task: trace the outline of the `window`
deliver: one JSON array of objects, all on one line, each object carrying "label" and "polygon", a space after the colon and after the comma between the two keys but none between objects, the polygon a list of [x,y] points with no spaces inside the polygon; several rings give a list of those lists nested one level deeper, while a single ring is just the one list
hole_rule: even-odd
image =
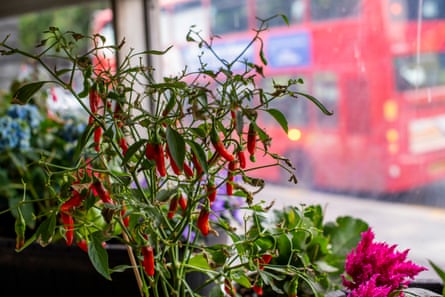
[{"label": "window", "polygon": [[412,55],[396,57],[394,61],[395,69],[396,86],[398,91],[404,91],[419,88],[432,87],[441,85],[445,85],[445,53],[426,53],[418,56],[416,55]]},{"label": "window", "polygon": [[428,20],[441,19],[445,19],[445,2],[441,0],[424,0],[419,2],[419,0],[392,0],[389,5],[389,10],[392,20],[417,20],[419,17],[419,3],[422,3],[421,15],[422,19]]},{"label": "window", "polygon": [[211,22],[212,20],[211,29],[213,34],[217,35],[225,33],[238,32],[243,31],[248,29],[247,6],[246,1],[232,0],[227,0],[223,1],[217,0],[211,0]]},{"label": "window", "polygon": [[358,15],[361,1],[359,0],[310,0],[311,6],[310,12],[312,20],[317,21],[333,19],[344,18],[350,17]]},{"label": "window", "polygon": [[[304,0],[287,0],[279,1],[261,0],[257,0],[256,3],[256,16],[262,20],[267,19],[276,15],[283,14],[287,17],[290,23],[299,23],[303,21],[304,16],[306,8]],[[274,18],[267,24],[272,27],[277,26],[282,26],[285,22],[280,18]]]},{"label": "window", "polygon": [[[274,108],[280,110],[286,117],[288,121],[289,126],[304,126],[308,124],[309,120],[309,116],[308,109],[309,105],[307,99],[300,97],[296,98],[288,97],[284,97],[278,101],[274,101],[270,108]],[[291,77],[287,76],[276,76],[278,77],[269,78],[264,80],[263,83],[265,89],[271,92],[274,90],[274,85],[286,85]],[[299,89],[293,91],[307,92],[308,82],[303,78],[303,83]],[[265,125],[272,124],[279,125],[271,118],[264,118],[263,120]]]},{"label": "window", "polygon": [[164,9],[161,11],[160,18],[161,23],[160,27],[161,35],[160,33],[161,42],[165,48],[173,43],[180,43],[185,41],[185,37],[191,28],[192,25],[201,32],[203,37],[208,36],[209,26],[209,14],[208,9],[204,9],[201,5],[201,0],[194,0],[189,2],[176,4],[170,10]]},{"label": "window", "polygon": [[335,111],[333,115],[327,116],[323,113],[321,111],[317,111],[317,121],[318,125],[328,128],[332,128],[338,125],[338,112],[339,108],[338,103],[340,94],[338,84],[338,79],[336,74],[331,72],[321,72],[315,74],[313,80],[313,86],[312,93],[314,97],[318,99],[324,104],[328,111]]}]

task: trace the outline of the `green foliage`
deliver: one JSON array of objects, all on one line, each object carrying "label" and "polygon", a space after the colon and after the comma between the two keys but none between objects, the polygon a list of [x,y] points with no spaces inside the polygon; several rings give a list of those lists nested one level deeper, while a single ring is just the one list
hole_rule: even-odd
[{"label": "green foliage", "polygon": [[[36,46],[40,41],[42,39],[43,35],[36,34],[36,32],[43,32],[50,27],[57,27],[64,31],[72,30],[72,31],[80,33],[84,35],[88,35],[91,29],[91,22],[94,12],[105,7],[106,3],[98,1],[86,4],[60,8],[45,11],[41,11],[37,13],[27,14],[20,17],[19,24],[20,47],[27,51],[33,51]],[[80,43],[80,48],[86,49],[89,44],[83,39]]]},{"label": "green foliage", "polygon": [[[100,35],[89,36],[49,27],[38,50],[49,55],[34,54],[0,42],[0,53],[22,55],[32,60],[47,72],[49,79],[30,82],[16,89],[13,98],[22,102],[38,101],[37,92],[55,86],[68,92],[87,114],[86,125],[68,159],[71,164],[63,166],[49,158],[40,159],[40,153],[32,149],[37,166],[42,172],[50,196],[44,200],[49,207],[36,210],[37,227],[24,244],[22,236],[24,209],[20,208],[22,215],[17,216],[18,251],[37,241],[45,246],[62,239],[69,245],[76,244],[86,250],[93,265],[102,276],[112,280],[112,274],[132,268],[141,292],[147,296],[200,296],[185,277],[197,271],[208,276],[202,286],[215,285],[211,296],[222,296],[221,286],[230,295],[234,295],[234,283],[248,287],[261,285],[280,294],[296,292],[320,292],[332,287],[332,276],[340,270],[339,263],[347,248],[352,246],[364,225],[351,218],[343,218],[330,225],[324,225],[321,207],[292,208],[275,214],[276,220],[270,225],[265,219],[270,208],[253,196],[264,187],[264,181],[251,177],[251,173],[262,167],[279,166],[295,179],[293,166],[286,158],[269,151],[273,140],[256,120],[259,114],[268,112],[286,132],[287,120],[282,113],[268,107],[273,100],[296,95],[290,90],[300,80],[290,80],[269,93],[257,86],[257,81],[263,76],[262,65],[255,65],[248,61],[238,61],[247,48],[233,61],[226,61],[213,52],[211,43],[201,38],[198,32],[190,32],[188,39],[213,54],[220,63],[220,68],[210,70],[202,60],[199,70],[156,79],[152,68],[141,64],[145,54],[162,55],[163,51],[140,53],[129,52],[117,67],[103,55],[104,51],[119,52],[120,46],[105,46]],[[110,242],[122,243],[128,250],[132,266],[120,265],[113,269],[109,267],[107,249],[103,246]],[[243,208],[244,222],[236,222],[226,213]],[[249,144],[252,161],[241,167],[241,154]],[[262,42],[260,35],[267,26],[262,24],[248,46]],[[272,164],[257,164],[253,155],[272,157]],[[319,101],[308,95],[303,96],[329,114]],[[230,239],[225,243],[212,243],[209,239],[218,239],[224,235]],[[248,138],[248,126],[254,127],[254,138]],[[241,71],[234,71],[234,63],[244,63]],[[79,92],[73,82],[81,80],[83,88]],[[89,43],[92,49],[84,50],[84,43]]]},{"label": "green foliage", "polygon": [[[445,270],[444,270],[435,263],[433,261],[429,260],[428,261],[428,262],[434,270],[440,279],[441,279],[443,285],[444,283],[445,285]],[[445,296],[445,287],[443,287],[442,290],[442,295]]]},{"label": "green foliage", "polygon": [[360,234],[368,229],[368,225],[362,220],[348,216],[338,217],[335,222],[324,222],[324,215],[320,205],[312,205],[299,207],[293,206],[287,207],[282,210],[274,210],[270,217],[258,216],[259,224],[250,230],[248,236],[256,238],[254,243],[259,255],[266,254],[273,255],[272,261],[251,275],[252,282],[263,283],[266,296],[318,296],[341,287],[341,280],[340,276],[344,271],[344,261],[346,256],[360,240]]}]

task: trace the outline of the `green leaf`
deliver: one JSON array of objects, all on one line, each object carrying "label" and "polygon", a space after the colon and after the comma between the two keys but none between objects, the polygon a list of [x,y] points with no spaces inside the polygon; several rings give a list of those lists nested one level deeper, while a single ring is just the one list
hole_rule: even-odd
[{"label": "green leaf", "polygon": [[156,196],[156,200],[161,201],[159,202],[164,202],[169,200],[173,195],[177,194],[177,188],[172,188],[174,189],[163,189],[157,192]]},{"label": "green leaf", "polygon": [[266,65],[268,64],[267,59],[265,56],[265,54],[263,49],[263,45],[261,42],[261,44],[260,53],[259,51],[260,58],[263,64]]},{"label": "green leaf", "polygon": [[251,284],[249,278],[243,271],[239,270],[231,274],[231,279],[240,285],[246,288],[251,288]]},{"label": "green leaf", "polygon": [[322,271],[322,272],[331,273],[338,271],[338,268],[335,267],[324,261],[315,261],[315,264],[318,266],[316,267]]},{"label": "green leaf", "polygon": [[274,236],[262,236],[255,240],[255,244],[259,246],[261,250],[267,250],[273,248],[274,244],[275,246],[275,241],[273,237]]},{"label": "green leaf", "polygon": [[288,132],[288,122],[286,118],[282,112],[280,110],[276,109],[266,109],[265,111],[269,113],[280,125],[287,134]]},{"label": "green leaf", "polygon": [[278,236],[277,240],[278,260],[281,263],[287,263],[292,254],[291,251],[292,245],[291,241],[288,236],[290,234],[282,234]]},{"label": "green leaf", "polygon": [[168,126],[166,130],[167,143],[169,151],[174,161],[180,170],[183,170],[183,166],[185,158],[185,142],[183,138],[180,133]]},{"label": "green leaf", "polygon": [[280,14],[281,17],[286,24],[287,25],[289,25],[289,21],[286,15],[284,14]]},{"label": "green leaf", "polygon": [[191,258],[188,264],[192,269],[197,270],[210,270],[211,268],[207,260],[202,253],[197,255]]},{"label": "green leaf", "polygon": [[336,218],[336,224],[330,223],[326,224],[325,229],[325,234],[331,238],[332,251],[336,254],[345,255],[350,252],[353,247],[355,247],[360,240],[362,232],[366,231],[368,228],[368,224],[364,221],[360,219],[354,218],[350,216],[344,216]]},{"label": "green leaf", "polygon": [[333,112],[328,110],[327,109],[318,99],[313,96],[310,95],[302,92],[294,92],[295,94],[300,95],[307,98],[308,99],[314,103],[324,114],[329,115],[333,115]]},{"label": "green leaf", "polygon": [[169,51],[173,46],[169,46],[168,48],[163,51],[157,50],[151,50],[145,51],[139,54],[145,54],[149,56],[152,55],[163,55]]},{"label": "green leaf", "polygon": [[209,296],[210,297],[223,297],[225,296],[220,287],[218,286],[213,286],[210,291]]},{"label": "green leaf", "polygon": [[91,262],[95,269],[103,276],[107,279],[111,281],[110,269],[108,263],[108,254],[102,244],[103,239],[102,235],[100,231],[90,234],[90,240],[88,246],[88,254]]},{"label": "green leaf", "polygon": [[35,82],[27,84],[21,87],[15,92],[14,97],[15,98],[24,103],[28,101],[36,92],[38,92],[47,81],[38,81],[40,82]]},{"label": "green leaf", "polygon": [[47,219],[40,224],[36,232],[38,238],[40,238],[41,244],[48,244],[53,236],[54,236],[57,221],[55,212],[54,212],[50,214],[50,215]]},{"label": "green leaf", "polygon": [[226,246],[223,244],[215,244],[217,245],[209,246],[207,247],[206,251],[211,255],[212,259],[212,260],[216,265],[220,266],[224,264],[226,262],[227,256]]},{"label": "green leaf", "polygon": [[124,158],[122,162],[124,166],[132,157],[146,142],[146,140],[142,139],[134,143],[129,146]]},{"label": "green leaf", "polygon": [[[428,262],[434,270],[438,275],[442,281],[442,283],[445,283],[445,271],[442,269],[432,261],[430,260],[428,260]],[[442,290],[442,295],[445,296],[445,287],[443,287]]]}]

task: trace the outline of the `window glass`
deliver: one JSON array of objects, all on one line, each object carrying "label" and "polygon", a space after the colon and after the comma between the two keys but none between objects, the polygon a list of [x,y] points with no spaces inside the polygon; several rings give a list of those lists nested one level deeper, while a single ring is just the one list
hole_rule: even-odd
[{"label": "window glass", "polygon": [[445,53],[426,53],[419,55],[410,55],[395,57],[394,61],[395,69],[395,76],[397,89],[400,91],[412,90],[412,89],[438,86],[445,85]]},{"label": "window glass", "polygon": [[[308,110],[309,106],[307,100],[298,96],[298,99],[293,97],[284,97],[272,102],[272,104],[268,107],[275,108],[281,111],[286,117],[290,126],[304,126],[308,124],[309,120],[309,115]],[[262,83],[265,90],[269,92],[273,92],[275,90],[274,85],[287,85],[289,79],[301,79],[303,83],[302,83],[298,89],[294,87],[293,91],[307,92],[308,84],[307,80],[303,77],[295,78],[288,76],[276,76],[276,77],[264,79]],[[275,120],[270,117],[265,117],[263,120],[265,125],[274,125],[278,126],[278,124]]]},{"label": "window glass", "polygon": [[166,46],[169,46],[174,43],[183,43],[189,30],[190,30],[192,25],[201,32],[203,37],[208,36],[209,26],[209,9],[204,9],[201,4],[201,0],[196,0],[188,2],[181,3],[161,9],[160,18],[161,23],[160,28],[160,33],[161,43]]},{"label": "window glass", "polygon": [[247,5],[246,0],[227,0],[223,1],[217,0],[211,0],[211,22],[212,20],[211,29],[212,33],[218,35],[226,33],[237,32],[247,30],[248,26],[247,9]]},{"label": "window glass", "polygon": [[417,20],[419,17],[419,5],[422,4],[422,8],[420,14],[421,18],[426,20],[443,19],[445,18],[445,2],[441,0],[424,0],[419,2],[418,0],[391,0],[389,6],[389,11],[392,19],[397,20]]},{"label": "window glass", "polygon": [[[275,15],[283,14],[286,16],[290,23],[299,23],[303,21],[304,16],[306,8],[305,0],[289,0],[277,1],[261,0],[257,0],[256,3],[256,16],[263,20]],[[268,22],[269,26],[282,26],[284,21],[280,18],[275,18]]]},{"label": "window glass", "polygon": [[309,2],[311,6],[310,11],[311,19],[315,21],[342,18],[356,16],[358,15],[360,6],[361,0],[313,0]]},{"label": "window glass", "polygon": [[[40,49],[35,46],[40,43],[43,38],[43,32],[52,26],[59,28],[63,32],[68,31],[72,31],[86,35],[92,33],[96,13],[110,6],[109,1],[98,1],[93,3],[82,5],[61,7],[56,9],[50,9],[44,10],[34,13],[30,13],[14,16],[0,20],[0,33],[1,39],[9,33],[9,41],[26,50],[36,52]],[[0,85],[2,90],[7,90],[10,86],[12,81],[16,79],[24,80],[28,78],[32,75],[36,75],[40,73],[39,69],[35,67],[37,65],[30,65],[26,59],[17,55],[14,55],[2,60],[0,64]],[[103,32],[107,39],[107,42],[113,42],[114,36],[108,27],[104,27]],[[80,42],[79,52],[85,51],[90,45],[86,39]],[[8,62],[4,63],[5,59]]]},{"label": "window glass", "polygon": [[339,105],[338,105],[340,93],[338,83],[338,79],[336,74],[331,72],[321,72],[315,74],[313,78],[313,83],[312,94],[322,102],[329,111],[335,111],[334,115],[328,116],[321,112],[317,112],[317,121],[318,125],[325,127],[334,128],[338,124],[339,110]]}]

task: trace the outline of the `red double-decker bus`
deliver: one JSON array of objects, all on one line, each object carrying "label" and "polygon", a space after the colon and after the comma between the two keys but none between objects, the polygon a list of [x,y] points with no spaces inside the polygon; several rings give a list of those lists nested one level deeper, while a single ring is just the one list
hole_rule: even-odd
[{"label": "red double-decker bus", "polygon": [[[191,25],[196,25],[205,39],[215,35],[221,37],[214,39],[214,49],[228,62],[235,57],[251,38],[260,18],[265,19],[275,14],[286,14],[289,25],[280,18],[273,18],[269,23],[270,28],[262,34],[268,64],[264,69],[266,79],[260,82],[266,88],[275,83],[301,78],[304,82],[299,90],[317,97],[334,114],[328,117],[307,99],[285,98],[274,106],[287,116],[289,128],[287,135],[272,119],[262,118],[260,124],[271,137],[277,139],[273,151],[289,158],[295,164],[297,177],[301,183],[323,188],[353,191],[399,192],[429,184],[445,177],[445,1],[440,0],[198,0],[172,0],[163,2],[160,18],[162,46],[175,45],[170,53],[165,56],[164,71],[181,71],[186,64],[190,69],[198,67],[195,48],[185,43],[185,37]],[[276,181],[287,179],[286,172],[269,168],[261,175],[269,180]],[[245,53],[245,58],[257,63],[254,49]],[[209,57],[206,62],[211,68],[214,61]]]}]

